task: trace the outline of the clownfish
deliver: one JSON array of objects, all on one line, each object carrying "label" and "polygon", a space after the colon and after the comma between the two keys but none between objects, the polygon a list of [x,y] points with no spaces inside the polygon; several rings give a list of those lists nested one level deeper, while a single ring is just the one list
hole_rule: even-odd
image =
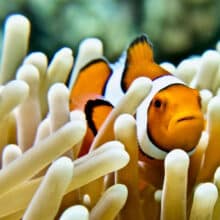
[{"label": "clownfish", "polygon": [[[204,128],[204,120],[201,108],[201,102],[199,92],[195,89],[189,87],[182,81],[154,62],[152,45],[146,35],[141,35],[130,44],[127,50],[122,56],[116,64],[111,64],[104,58],[97,59],[92,61],[83,67],[80,71],[70,95],[70,109],[81,109],[85,112],[89,128],[87,134],[87,138],[91,141],[112,109],[120,100],[128,89],[131,84],[136,78],[144,76],[152,79],[152,87],[150,92],[137,109],[136,113],[137,133],[137,137],[141,153],[152,159],[163,160],[169,151],[177,148],[185,150],[190,155],[195,149]],[[81,149],[85,149],[80,154],[84,154],[88,149],[88,144]]]}]

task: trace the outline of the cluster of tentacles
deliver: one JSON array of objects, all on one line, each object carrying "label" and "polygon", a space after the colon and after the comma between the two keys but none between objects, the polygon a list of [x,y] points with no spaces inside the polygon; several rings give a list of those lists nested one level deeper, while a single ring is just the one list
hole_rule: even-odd
[{"label": "cluster of tentacles", "polygon": [[[89,61],[103,55],[103,50],[101,41],[97,39],[87,39],[80,44],[79,50],[75,63],[71,48],[62,48],[57,52],[49,63],[46,55],[41,52],[27,53],[30,33],[30,21],[22,15],[12,15],[6,20],[0,70],[0,143],[1,159],[0,182],[0,219],[23,219],[27,220],[52,219],[108,220],[117,218],[129,220],[138,219],[160,219],[167,220],[178,219],[182,220],[187,219],[220,219],[220,197],[218,193],[220,186],[220,152],[220,98],[219,94],[220,82],[220,55],[218,49],[207,51],[200,56],[184,60],[176,67],[169,63],[161,64],[190,86],[199,90],[202,98],[202,109],[207,123],[199,143],[193,155],[189,157],[184,151],[176,149],[170,152],[164,160],[164,176],[158,176],[157,170],[140,161],[138,157],[138,145],[136,137],[136,123],[133,115],[137,107],[146,95],[145,88],[149,86],[147,82],[140,80],[135,80],[120,102],[112,111],[92,143],[92,150],[83,157],[77,157],[86,131],[87,125],[84,113],[78,110],[69,111],[69,94],[74,84],[65,85],[69,75],[72,83],[80,68]],[[149,183],[141,187],[141,181]],[[159,187],[160,177],[164,183]]]}]

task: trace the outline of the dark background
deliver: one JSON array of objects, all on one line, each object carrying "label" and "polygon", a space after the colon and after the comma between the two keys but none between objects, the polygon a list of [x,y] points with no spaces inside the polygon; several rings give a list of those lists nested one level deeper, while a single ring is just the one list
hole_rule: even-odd
[{"label": "dark background", "polygon": [[135,37],[142,33],[146,33],[149,37],[154,45],[155,57],[158,62],[165,61],[170,61],[177,65],[183,59],[191,55],[203,53],[207,49],[215,48],[216,44],[220,38],[220,0],[116,0],[25,0],[2,0],[0,3],[0,22],[1,26],[0,51],[1,49],[4,22],[7,16],[13,13],[21,13],[30,19],[32,26],[31,34],[30,51],[40,51],[44,52],[50,57],[60,48],[64,46],[70,47],[74,50],[74,54],[77,54],[77,49],[80,41],[87,37],[98,37],[104,42],[104,53],[110,61],[115,61],[122,52]]}]

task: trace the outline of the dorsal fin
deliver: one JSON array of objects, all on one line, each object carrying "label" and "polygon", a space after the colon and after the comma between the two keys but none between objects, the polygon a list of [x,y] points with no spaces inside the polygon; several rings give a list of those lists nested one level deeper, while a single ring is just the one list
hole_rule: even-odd
[{"label": "dorsal fin", "polygon": [[85,108],[85,112],[89,128],[92,130],[94,135],[96,135],[97,132],[111,111],[113,107],[111,103],[105,100],[101,99],[96,99],[94,100],[90,100],[86,103]]},{"label": "dorsal fin", "polygon": [[[84,102],[80,104],[82,105],[86,105],[85,104],[93,95],[98,96],[102,96],[104,92],[106,84],[106,83],[112,72],[110,66],[106,60],[102,58],[100,58],[92,61],[82,68],[79,73],[70,95],[70,109],[75,109],[78,103],[83,101]],[[88,99],[85,98],[88,96]]]},{"label": "dorsal fin", "polygon": [[169,74],[169,73],[157,64],[154,62],[153,55],[152,45],[146,35],[141,35],[141,36],[137,38],[132,42],[128,48],[127,52],[127,56],[126,60],[125,67],[122,77],[121,85],[123,90],[126,91],[132,82],[137,78],[141,76],[145,76],[154,79],[162,75],[164,75]]}]

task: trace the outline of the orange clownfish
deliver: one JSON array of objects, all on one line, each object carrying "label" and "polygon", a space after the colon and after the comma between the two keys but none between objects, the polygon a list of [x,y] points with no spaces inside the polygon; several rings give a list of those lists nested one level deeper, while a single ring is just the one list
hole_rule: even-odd
[{"label": "orange clownfish", "polygon": [[143,76],[150,78],[152,81],[152,88],[149,94],[137,109],[136,113],[137,129],[137,137],[141,152],[148,157],[161,160],[165,158],[166,154],[174,148],[179,148],[184,150],[190,154],[194,151],[195,147],[199,140],[204,126],[204,121],[201,109],[200,97],[198,91],[187,86],[183,82],[154,62],[153,55],[152,46],[148,39],[145,35],[141,35],[131,43],[126,52],[116,64],[110,64],[104,59],[100,59],[94,60],[81,69],[70,96],[70,109],[83,109],[86,114],[89,129],[87,137],[94,137],[101,125],[111,110],[118,102],[125,93],[133,81],[137,78]]}]

